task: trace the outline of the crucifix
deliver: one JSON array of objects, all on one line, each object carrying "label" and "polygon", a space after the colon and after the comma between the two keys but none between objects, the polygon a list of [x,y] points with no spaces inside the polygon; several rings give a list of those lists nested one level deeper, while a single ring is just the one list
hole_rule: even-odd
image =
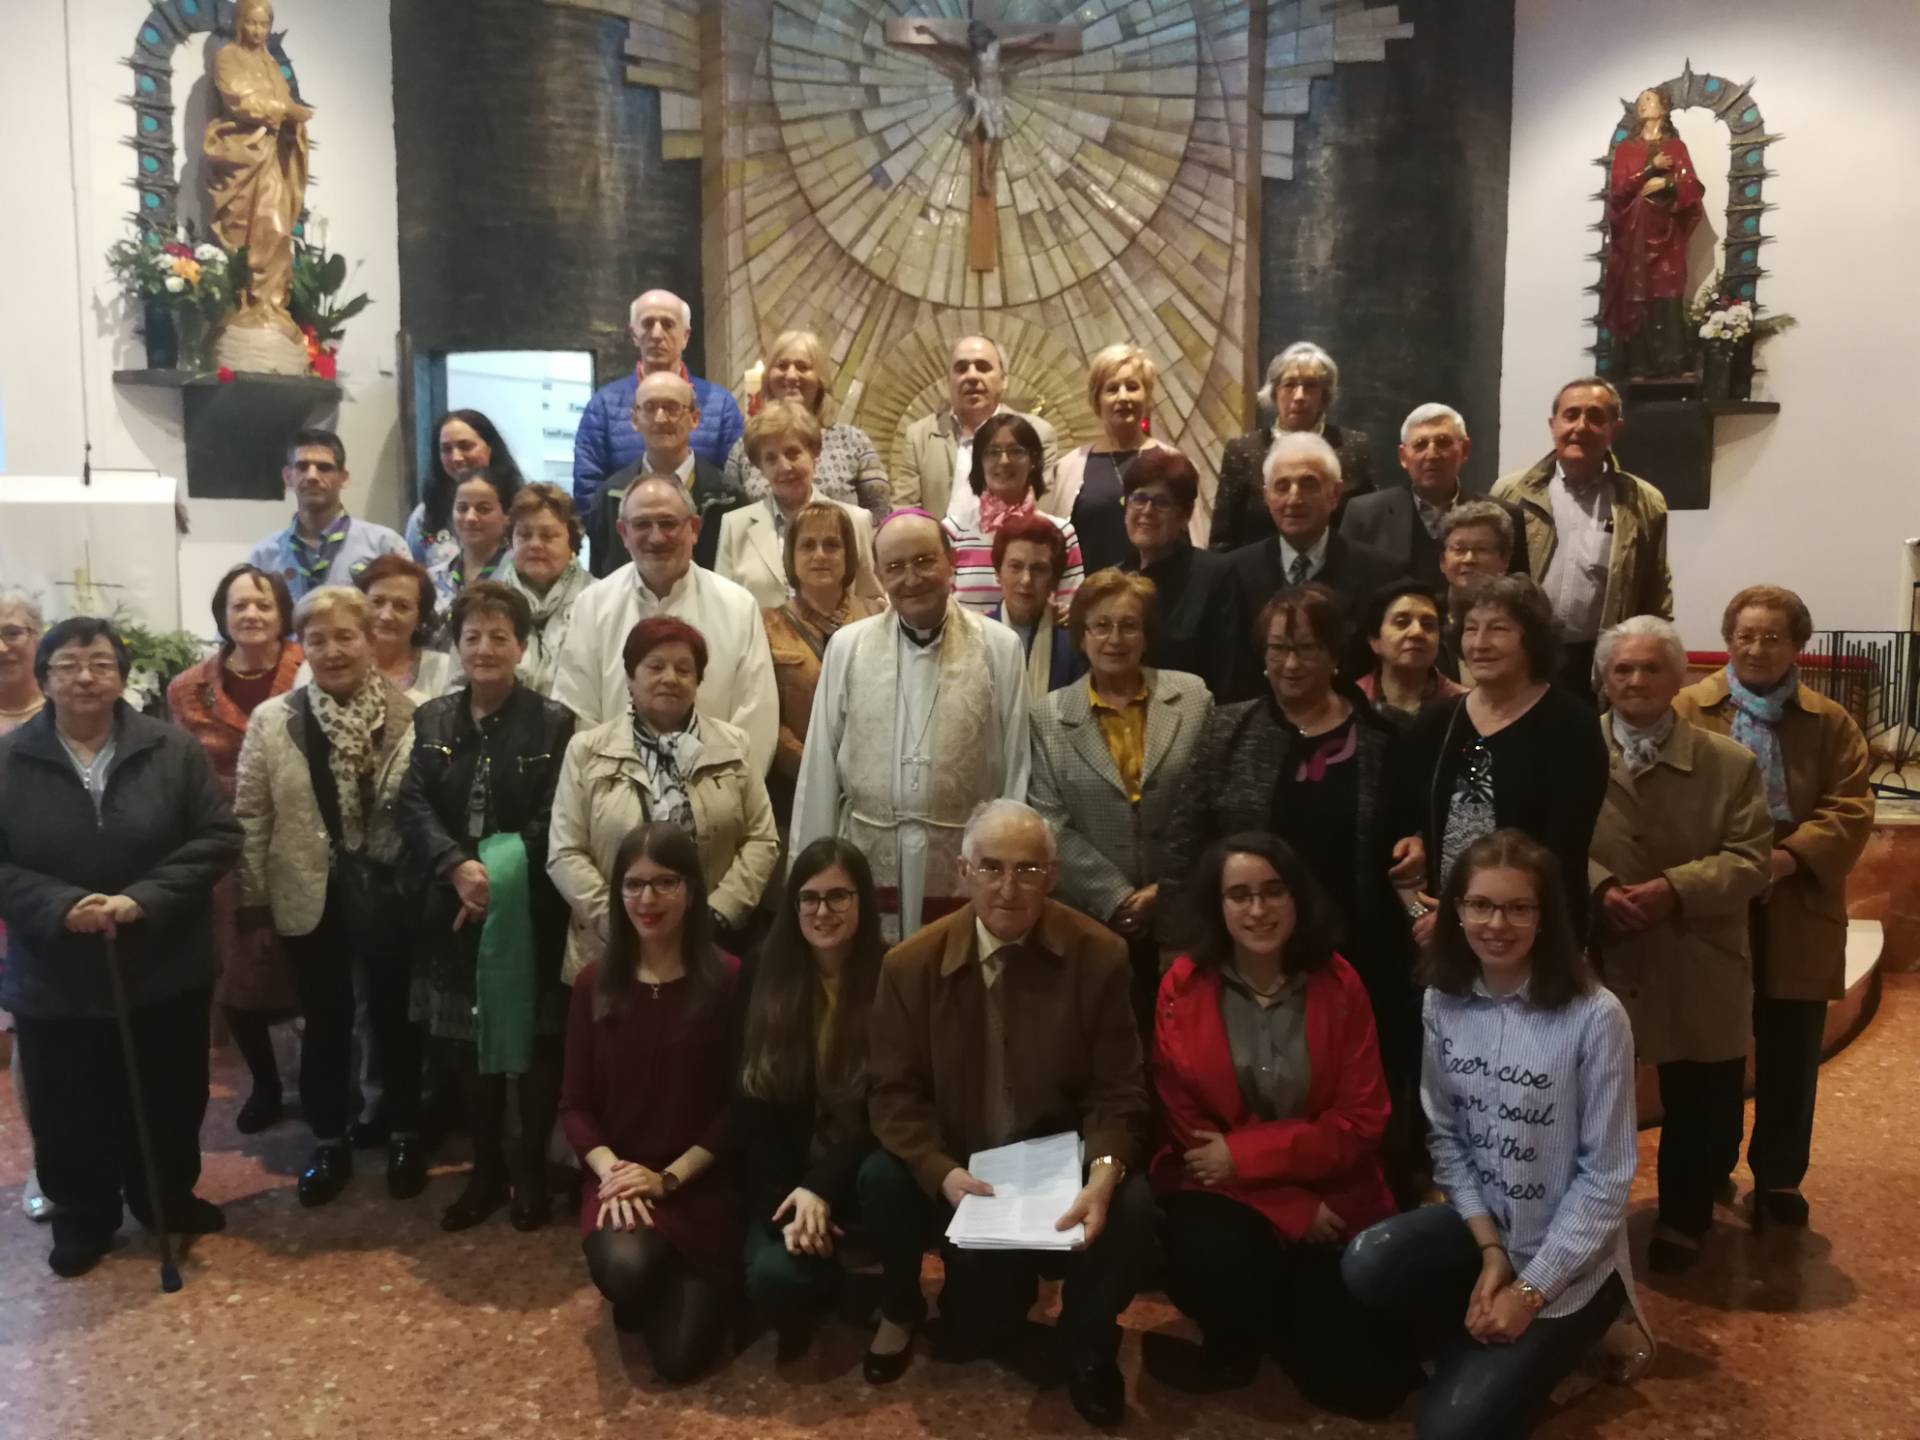
[{"label": "crucifix", "polygon": [[969,239],[969,268],[982,272],[996,269],[998,252],[996,190],[1002,145],[1007,135],[1006,69],[1019,62],[1047,55],[1080,54],[1084,36],[1080,26],[1059,24],[1009,24],[1001,21],[999,0],[970,0],[968,18],[889,18],[884,25],[888,45],[921,53],[958,83],[964,80],[967,115],[963,129],[971,150],[971,201]]},{"label": "crucifix", "polygon": [[77,615],[100,615],[106,597],[100,592],[126,590],[127,586],[111,582],[96,580],[93,575],[90,542],[82,542],[82,563],[74,569],[72,581],[61,580],[52,582],[56,588],[70,588],[74,591],[73,613]]}]

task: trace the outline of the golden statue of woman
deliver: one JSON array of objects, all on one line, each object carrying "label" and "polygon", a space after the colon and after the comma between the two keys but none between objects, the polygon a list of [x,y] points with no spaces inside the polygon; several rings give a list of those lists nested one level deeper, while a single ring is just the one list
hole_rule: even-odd
[{"label": "golden statue of woman", "polygon": [[294,101],[279,63],[267,49],[274,15],[269,0],[239,0],[233,15],[234,39],[217,51],[212,68],[219,104],[206,129],[203,147],[208,167],[213,236],[229,251],[245,245],[249,274],[235,312],[226,323],[226,331],[277,331],[287,343],[303,346],[302,336],[287,310],[293,262],[293,231],[303,207],[308,174],[308,142],[305,128],[313,110]]}]

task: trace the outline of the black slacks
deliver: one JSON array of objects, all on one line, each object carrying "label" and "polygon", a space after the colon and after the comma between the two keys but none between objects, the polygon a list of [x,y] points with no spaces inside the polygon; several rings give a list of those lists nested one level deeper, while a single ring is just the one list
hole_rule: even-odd
[{"label": "black slacks", "polygon": [[1161,1195],[1167,1295],[1202,1330],[1208,1350],[1229,1359],[1270,1351],[1309,1399],[1336,1410],[1383,1415],[1403,1400],[1412,1365],[1411,1343],[1405,1327],[1366,1308],[1348,1294],[1341,1273],[1343,1245],[1288,1242],[1258,1211],[1223,1194],[1184,1190]]},{"label": "black slacks", "polygon": [[961,1348],[986,1353],[1004,1348],[1014,1337],[1037,1296],[1041,1277],[1063,1279],[1062,1302],[1057,1329],[1070,1355],[1110,1359],[1117,1351],[1121,1334],[1118,1319],[1142,1285],[1151,1257],[1158,1214],[1151,1190],[1143,1176],[1131,1175],[1120,1183],[1110,1202],[1105,1229],[1084,1252],[1054,1252],[970,1250],[942,1244],[945,1279],[939,1303],[943,1323]]},{"label": "black slacks", "polygon": [[1822,1038],[1826,1015],[1826,1002],[1774,999],[1755,993],[1753,1015],[1755,1050],[1754,1123],[1748,1146],[1748,1161],[1758,1189],[1797,1189],[1809,1168]]},{"label": "black slacks", "polygon": [[[316,1139],[327,1141],[343,1138],[352,1115],[352,1036],[355,1012],[354,949],[342,894],[331,887],[320,924],[309,935],[284,937],[305,1019],[301,1058],[300,1090],[302,1106]],[[364,955],[374,1055],[384,1084],[384,1114],[391,1131],[405,1133],[418,1129],[423,1045],[419,1028],[408,1019],[411,964],[408,941],[411,931],[396,913],[386,930],[394,939],[377,954]]]},{"label": "black slacks", "polygon": [[[44,1191],[57,1207],[52,1223],[56,1237],[101,1242],[121,1225],[123,1193],[127,1207],[143,1220],[152,1214],[115,1019],[54,1019],[16,1015],[20,1070],[33,1097],[30,1119],[35,1165]],[[211,989],[205,986],[135,1008],[131,1017],[140,1080],[164,1204],[174,1208],[192,1194],[201,1172],[199,1133],[208,1102]]]},{"label": "black slacks", "polygon": [[[839,1194],[822,1196],[831,1204],[834,1223],[849,1231],[849,1237],[880,1260],[884,1278],[883,1313],[902,1324],[920,1313],[920,1275],[923,1255],[928,1243],[928,1202],[907,1167],[876,1143]],[[837,1258],[789,1254],[780,1229],[762,1215],[748,1220],[745,1242],[745,1285],[748,1300],[759,1315],[780,1318],[829,1304],[839,1292],[844,1273]]]},{"label": "black slacks", "polygon": [[1664,1116],[1658,1147],[1658,1206],[1660,1222],[1686,1236],[1700,1238],[1710,1229],[1715,1193],[1728,1179],[1738,1159],[1743,1118],[1745,1057],[1713,1062],[1673,1061],[1656,1066]]}]

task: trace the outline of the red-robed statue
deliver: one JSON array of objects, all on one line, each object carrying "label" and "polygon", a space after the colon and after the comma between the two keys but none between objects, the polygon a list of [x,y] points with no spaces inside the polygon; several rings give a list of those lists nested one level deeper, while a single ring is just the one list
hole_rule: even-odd
[{"label": "red-robed statue", "polygon": [[1604,297],[1604,320],[1626,375],[1657,376],[1684,374],[1691,368],[1691,346],[1685,318],[1686,253],[1689,237],[1701,218],[1703,190],[1687,149],[1670,122],[1668,101],[1659,88],[1644,90],[1636,101],[1637,130],[1615,147],[1610,171],[1608,199],[1609,234]]}]

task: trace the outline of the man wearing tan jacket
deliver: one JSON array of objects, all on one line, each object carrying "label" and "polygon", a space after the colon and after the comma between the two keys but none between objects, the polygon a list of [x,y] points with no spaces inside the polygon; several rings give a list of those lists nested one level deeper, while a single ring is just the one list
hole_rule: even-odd
[{"label": "man wearing tan jacket", "polygon": [[1714,1200],[1738,1161],[1753,994],[1748,910],[1766,886],[1772,829],[1757,764],[1744,746],[1681,720],[1672,706],[1686,676],[1686,653],[1672,624],[1656,617],[1632,617],[1599,637],[1598,667],[1610,713],[1603,720],[1611,761],[1607,794],[1591,846],[1590,869],[1603,975],[1630,1015],[1639,1060],[1656,1065],[1664,1115],[1659,1146],[1659,1222],[1648,1253],[1652,1270],[1671,1273],[1692,1267],[1711,1224]]},{"label": "man wearing tan jacket", "polygon": [[1492,499],[1517,506],[1524,519],[1524,552],[1529,572],[1548,595],[1566,661],[1558,682],[1580,694],[1592,695],[1594,647],[1600,632],[1638,614],[1673,618],[1673,595],[1667,552],[1667,506],[1658,489],[1621,469],[1610,448],[1624,425],[1620,395],[1610,383],[1595,376],[1572,380],[1557,393],[1549,421],[1554,450],[1529,469],[1504,476],[1493,486]]},{"label": "man wearing tan jacket", "polygon": [[1120,1335],[1117,1319],[1140,1287],[1156,1214],[1143,1171],[1150,1114],[1137,1029],[1129,1002],[1128,951],[1117,934],[1048,898],[1059,870],[1052,834],[1043,817],[1022,803],[1002,800],[979,806],[965,830],[962,867],[971,902],[907,939],[887,955],[870,1022],[871,1120],[878,1141],[910,1168],[945,1223],[965,1195],[992,1193],[966,1169],[973,1152],[1067,1130],[1082,1135],[1087,1166],[1085,1185],[1056,1226],[1084,1225],[1085,1245],[1072,1253],[942,1248],[946,1277],[939,1304],[951,1354],[958,1359],[1003,1352],[1017,1340],[1041,1273],[1065,1275],[1059,1331],[1074,1407],[1093,1425],[1112,1425],[1124,1415],[1124,1385],[1115,1361]]},{"label": "man wearing tan jacket", "polygon": [[[980,504],[969,483],[973,438],[986,420],[999,411],[1009,382],[1005,359],[999,344],[987,336],[964,336],[954,343],[948,369],[949,405],[912,423],[905,433],[893,479],[892,502],[895,508],[922,508],[937,519],[952,519],[960,528],[977,529]],[[1042,473],[1050,479],[1058,453],[1057,435],[1051,423],[1037,416],[1027,415],[1043,446]]]}]

